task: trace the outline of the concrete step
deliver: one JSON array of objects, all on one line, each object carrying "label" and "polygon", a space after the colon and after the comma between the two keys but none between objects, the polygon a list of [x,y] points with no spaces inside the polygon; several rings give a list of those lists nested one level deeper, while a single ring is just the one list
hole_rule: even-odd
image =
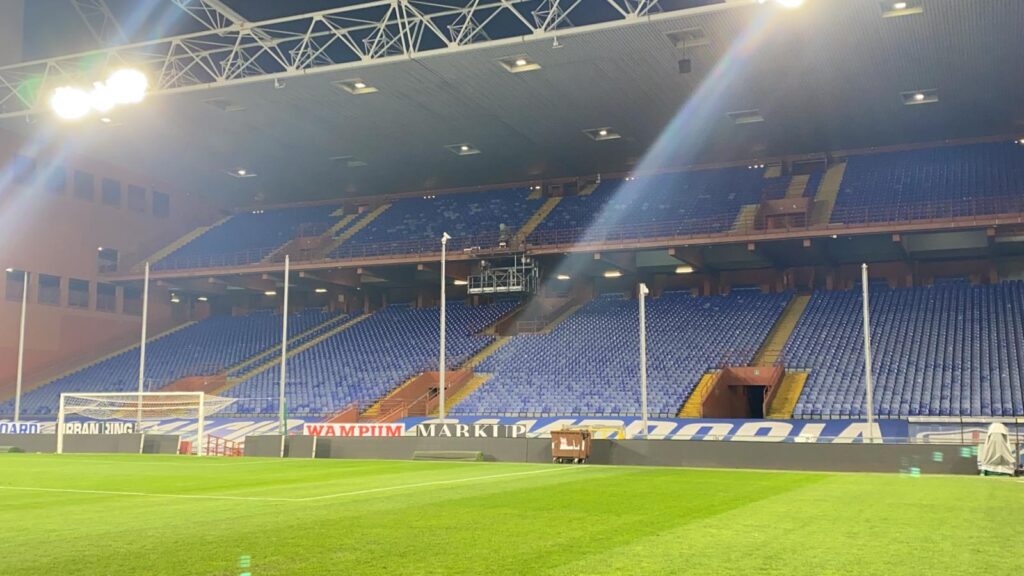
[{"label": "concrete step", "polygon": [[792,417],[793,411],[808,377],[809,372],[787,372],[784,376],[779,389],[769,408],[766,418],[773,419],[788,419]]},{"label": "concrete step", "polygon": [[809,222],[811,226],[825,225],[829,223],[841,185],[842,180],[845,173],[846,163],[842,162],[829,167],[822,179],[818,189],[815,194]]},{"label": "concrete step", "polygon": [[514,238],[513,244],[518,245],[522,243],[551,212],[561,201],[561,197],[553,197],[546,200],[531,217],[517,232]]},{"label": "concrete step", "polygon": [[759,366],[766,366],[773,365],[779,361],[782,352],[807,306],[811,295],[796,295],[788,303],[753,358],[752,365]]},{"label": "concrete step", "polygon": [[[326,330],[331,326],[349,318],[343,314],[339,314],[301,333],[290,338],[287,345],[291,347],[307,337],[320,331]],[[280,352],[280,344],[268,348],[228,368],[224,371],[228,374],[255,363],[267,358],[273,354]]]},{"label": "concrete step", "polygon": [[392,204],[383,204],[364,214],[355,222],[345,229],[326,246],[321,256],[325,257],[342,244],[368,225],[390,207]]},{"label": "concrete step", "polygon": [[679,418],[701,418],[701,405],[703,400],[714,385],[719,375],[719,371],[709,371],[702,376],[698,384],[683,405],[678,414]]},{"label": "concrete step", "polygon": [[803,197],[810,179],[810,175],[797,175],[792,177],[787,187],[785,197],[790,199]]},{"label": "concrete step", "polygon": [[[461,389],[446,400],[446,409],[450,415],[451,410],[470,394],[489,380],[493,374],[481,373],[473,376]],[[438,416],[438,410],[431,410],[430,416]]]},{"label": "concrete step", "polygon": [[737,215],[731,230],[734,233],[747,233],[756,229],[756,219],[760,204],[748,204],[742,206]]},{"label": "concrete step", "polygon": [[208,231],[222,224],[232,216],[227,216],[209,226],[203,226],[195,229],[174,241],[135,265],[131,268],[131,272],[136,273],[143,273],[145,262],[149,262],[151,266],[165,258],[177,250],[196,239]]}]

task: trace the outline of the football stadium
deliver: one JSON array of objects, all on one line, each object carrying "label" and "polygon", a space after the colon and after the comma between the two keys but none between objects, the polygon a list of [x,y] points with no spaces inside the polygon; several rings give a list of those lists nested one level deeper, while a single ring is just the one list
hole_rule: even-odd
[{"label": "football stadium", "polygon": [[1023,571],[1024,428],[1024,1],[1005,0],[0,0],[0,494],[0,575],[282,576],[287,575],[840,575],[1003,574]]}]

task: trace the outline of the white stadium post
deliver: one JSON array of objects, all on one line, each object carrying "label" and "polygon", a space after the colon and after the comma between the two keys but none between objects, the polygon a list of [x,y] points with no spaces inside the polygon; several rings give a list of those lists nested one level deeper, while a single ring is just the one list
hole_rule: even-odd
[{"label": "white stadium post", "polygon": [[23,379],[23,369],[26,319],[27,299],[27,295],[29,290],[28,275],[28,271],[23,271],[22,299],[20,317],[19,340],[16,380],[15,407],[14,408],[14,423],[18,424],[20,420],[20,410]]},{"label": "white stadium post", "polygon": [[867,440],[874,443],[873,383],[872,370],[870,322],[868,278],[868,264],[862,263],[862,290],[863,312],[864,353],[865,369],[865,375],[864,379],[866,395],[866,410],[868,425]]},{"label": "white stadium post", "polygon": [[148,308],[149,284],[150,266],[148,260],[145,264],[144,275],[143,305],[142,309],[140,351],[138,382],[139,405],[137,415],[137,427],[141,432],[142,410],[142,396],[145,391],[144,386],[145,370],[146,350],[147,330]]},{"label": "white stadium post", "polygon": [[65,393],[60,394],[59,402],[58,417],[56,425],[56,454],[63,454],[63,440],[65,416]]},{"label": "white stadium post", "polygon": [[205,393],[199,392],[199,399],[198,425],[197,430],[197,446],[196,450],[197,456],[205,456]]},{"label": "white stadium post", "polygon": [[288,335],[287,331],[288,321],[290,258],[289,255],[285,255],[284,268],[284,288],[282,314],[282,336],[280,370],[279,397],[279,410],[280,432],[283,437],[287,434],[285,389],[286,385],[287,344],[288,340]]},{"label": "white stadium post", "polygon": [[640,381],[641,403],[642,434],[645,439],[648,435],[648,414],[647,391],[647,365],[646,340],[645,298],[649,291],[645,283],[639,283],[639,335],[640,357]]},{"label": "white stadium post", "polygon": [[442,249],[441,254],[441,276],[440,299],[440,330],[439,373],[439,417],[443,422],[446,414],[445,407],[446,353],[445,339],[446,337],[446,247],[447,241],[451,238],[446,231],[441,238]]}]

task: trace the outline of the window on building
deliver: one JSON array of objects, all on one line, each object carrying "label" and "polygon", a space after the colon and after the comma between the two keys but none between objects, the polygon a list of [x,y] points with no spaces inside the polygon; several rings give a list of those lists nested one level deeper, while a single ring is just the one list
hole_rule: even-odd
[{"label": "window on building", "polygon": [[116,286],[112,284],[102,283],[97,283],[97,291],[96,308],[98,311],[111,312],[116,312]]},{"label": "window on building", "polygon": [[99,247],[97,251],[97,269],[99,273],[109,273],[117,271],[119,255],[118,250],[107,247]]},{"label": "window on building", "polygon": [[90,303],[90,285],[89,281],[80,279],[70,278],[68,284],[68,307],[89,309]]},{"label": "window on building", "polygon": [[116,207],[121,205],[122,193],[121,183],[119,181],[107,178],[103,178],[101,182],[101,200],[103,205],[112,206]]},{"label": "window on building", "polygon": [[67,180],[65,166],[55,164],[48,167],[46,171],[45,184],[46,191],[52,194],[62,195],[66,192]]},{"label": "window on building", "polygon": [[142,288],[127,286],[123,288],[123,313],[131,315],[142,315]]},{"label": "window on building", "polygon": [[155,217],[165,218],[169,217],[170,207],[170,199],[168,195],[154,190],[152,193],[153,203],[153,207],[152,212]]},{"label": "window on building", "polygon": [[146,192],[144,188],[138,186],[130,185],[127,188],[127,192],[126,205],[129,210],[142,213],[146,213]]},{"label": "window on building", "polygon": [[25,281],[25,272],[21,270],[8,269],[6,273],[6,283],[5,292],[7,300],[20,302],[23,297],[23,292],[25,289],[24,279]]},{"label": "window on building", "polygon": [[90,201],[94,201],[95,195],[95,178],[93,174],[79,170],[74,171],[74,197],[80,199]]},{"label": "window on building", "polygon": [[44,274],[40,274],[39,277],[37,302],[41,304],[56,305],[60,305],[61,299],[61,277]]}]

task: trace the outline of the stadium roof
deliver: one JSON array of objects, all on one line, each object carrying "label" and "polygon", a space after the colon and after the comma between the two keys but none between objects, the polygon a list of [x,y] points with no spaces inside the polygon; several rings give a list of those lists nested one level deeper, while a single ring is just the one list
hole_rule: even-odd
[{"label": "stadium roof", "polygon": [[[652,13],[643,18],[578,26],[397,58],[359,62],[301,73],[168,94],[119,113],[109,125],[92,122],[56,127],[62,140],[105,160],[128,165],[227,203],[242,203],[258,196],[278,202],[505,182],[628,170],[660,136],[672,144],[661,164],[684,165],[967,137],[1024,132],[1024,42],[1018,23],[1024,22],[1024,3],[1014,0],[959,2],[923,0],[892,16],[889,3],[872,0],[810,0],[798,11],[742,0]],[[38,113],[34,125],[17,116],[0,120],[0,127],[31,133],[54,120]],[[522,56],[541,69],[511,74],[501,62]],[[603,128],[622,138],[596,139],[584,131]],[[377,91],[366,94],[350,93],[357,79]],[[227,173],[240,167],[257,176],[237,179]],[[690,59],[693,71],[680,74],[680,59]],[[457,155],[461,143],[481,153]]]}]

